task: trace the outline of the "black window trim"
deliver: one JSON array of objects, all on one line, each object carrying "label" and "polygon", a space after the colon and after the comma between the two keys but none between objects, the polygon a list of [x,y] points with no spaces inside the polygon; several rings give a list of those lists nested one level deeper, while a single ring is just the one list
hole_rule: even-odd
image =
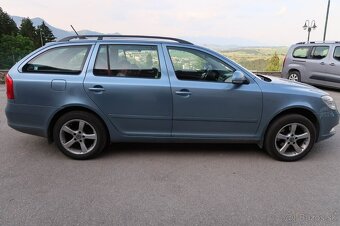
[{"label": "black window trim", "polygon": [[[159,53],[160,55],[159,46],[156,44],[139,44],[121,43],[101,43],[103,44],[99,44],[97,50],[94,63],[93,66],[93,72],[92,72],[94,76],[102,77],[121,78],[140,79],[161,79],[162,75],[161,70],[161,65],[160,58]],[[121,77],[113,76],[111,72],[110,65],[110,61],[109,46],[142,46],[156,47],[158,63],[159,65],[159,72],[158,70],[159,76],[156,78],[143,77],[123,76]],[[102,46],[106,46],[106,50],[108,65],[108,70],[107,68],[108,74],[106,75],[96,74],[95,71],[95,67],[97,60],[98,54],[101,47]]]},{"label": "black window trim", "polygon": [[[23,65],[21,68],[22,73],[29,74],[59,74],[68,75],[72,76],[72,75],[76,76],[81,74],[83,72],[86,61],[88,60],[90,51],[93,46],[92,44],[78,44],[76,45],[70,45],[54,46],[50,48],[44,50],[33,57],[28,59]],[[76,72],[62,71],[58,72],[40,71],[26,71],[25,68],[28,63],[40,56],[43,55],[49,51],[60,48],[71,47],[71,48],[76,47],[81,47],[87,47],[87,51],[84,57],[84,59],[81,66],[81,70],[80,70]]]}]

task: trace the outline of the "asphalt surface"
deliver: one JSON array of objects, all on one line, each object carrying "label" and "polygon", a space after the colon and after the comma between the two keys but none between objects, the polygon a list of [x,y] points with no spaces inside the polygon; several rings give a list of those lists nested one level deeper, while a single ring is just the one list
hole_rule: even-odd
[{"label": "asphalt surface", "polygon": [[[340,132],[328,140],[317,144],[309,155],[301,161],[290,163],[274,161],[255,145],[171,144],[122,144],[112,145],[98,159],[87,161],[77,161],[69,159],[59,152],[55,146],[47,143],[46,139],[17,132],[7,126],[4,110],[6,101],[4,85],[0,86],[0,225],[112,225],[270,225],[340,225]],[[340,107],[340,92],[329,91],[336,100]]]}]

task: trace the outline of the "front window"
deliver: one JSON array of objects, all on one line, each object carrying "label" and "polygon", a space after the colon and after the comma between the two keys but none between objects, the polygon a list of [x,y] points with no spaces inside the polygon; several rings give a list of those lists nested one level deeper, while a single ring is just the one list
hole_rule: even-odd
[{"label": "front window", "polygon": [[322,59],[326,57],[328,53],[329,49],[329,47],[327,46],[316,46],[318,47],[313,47],[311,54],[311,58],[314,59]]},{"label": "front window", "polygon": [[23,68],[23,72],[38,73],[75,74],[80,74],[81,72],[91,46],[85,45],[87,46],[82,46],[67,46],[50,49],[44,52],[28,62]]},{"label": "front window", "polygon": [[204,81],[217,82],[231,82],[231,78],[235,69],[234,69],[225,63],[215,57],[201,51],[196,50],[187,48],[173,47],[168,47],[168,51],[175,71],[176,77],[180,80]]},{"label": "front window", "polygon": [[93,73],[98,76],[110,76],[123,77],[146,78],[151,78],[155,79],[160,78],[161,75],[159,62],[157,46],[131,45],[101,45],[98,52],[94,68]]}]

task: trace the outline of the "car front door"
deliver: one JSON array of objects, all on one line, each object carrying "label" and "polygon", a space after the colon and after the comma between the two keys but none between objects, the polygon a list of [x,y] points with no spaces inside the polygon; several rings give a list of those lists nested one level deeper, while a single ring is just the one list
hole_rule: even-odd
[{"label": "car front door", "polygon": [[224,139],[254,139],[261,118],[262,106],[262,96],[261,91],[257,84],[249,77],[249,84],[237,85],[231,83],[231,77],[236,69],[214,56],[202,50],[194,48],[187,48],[167,45],[163,47],[169,72],[173,102],[173,124],[172,135],[175,137],[182,137]]},{"label": "car front door", "polygon": [[89,96],[95,103],[109,118],[118,131],[124,136],[155,136],[168,137],[171,135],[172,119],[172,101],[169,80],[163,57],[160,56],[159,45],[142,44],[116,44],[108,43],[97,46],[95,50],[96,56],[91,59],[90,66],[85,78],[84,85],[86,91]]}]

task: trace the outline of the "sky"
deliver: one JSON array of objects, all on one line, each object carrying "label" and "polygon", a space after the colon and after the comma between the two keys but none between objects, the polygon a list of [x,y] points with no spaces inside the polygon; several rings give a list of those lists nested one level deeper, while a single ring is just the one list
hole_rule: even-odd
[{"label": "sky", "polygon": [[[70,23],[78,30],[88,29],[104,33],[111,33],[118,32],[122,34],[157,35],[185,38],[211,44],[225,42],[225,45],[237,45],[237,43],[249,43],[249,45],[269,45],[273,46],[290,45],[307,39],[307,32],[302,27],[306,20],[316,20],[317,29],[311,32],[311,40],[321,41],[323,37],[327,4],[328,0],[203,0],[127,0],[51,0],[1,0],[0,7],[10,15],[34,18],[39,17],[54,26],[66,30],[70,30]],[[327,40],[340,40],[340,4],[340,0],[331,0],[331,5],[328,25]]]}]

